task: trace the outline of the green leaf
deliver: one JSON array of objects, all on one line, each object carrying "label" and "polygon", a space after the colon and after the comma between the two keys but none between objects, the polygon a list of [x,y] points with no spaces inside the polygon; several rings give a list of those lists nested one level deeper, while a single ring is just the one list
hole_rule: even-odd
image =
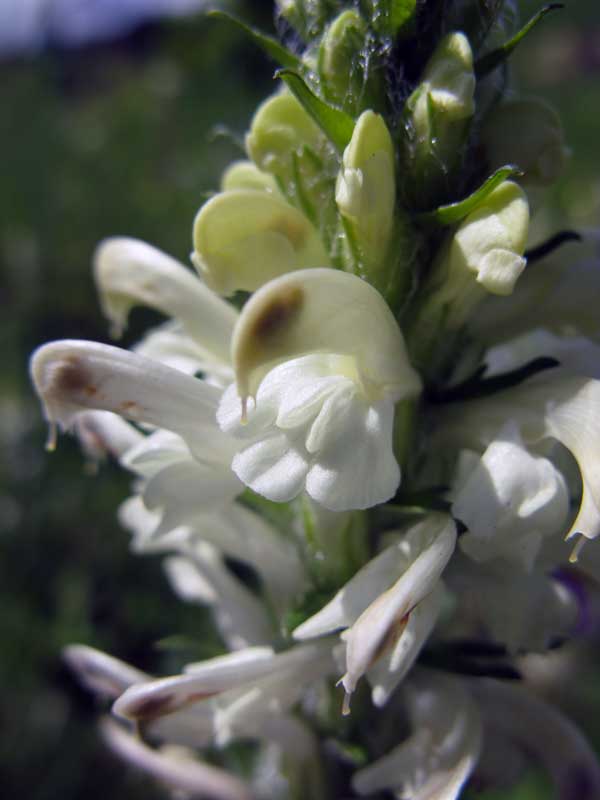
[{"label": "green leaf", "polygon": [[432,211],[422,213],[417,216],[417,220],[423,223],[436,223],[440,225],[451,225],[459,222],[478,207],[489,195],[493,190],[505,180],[512,176],[518,176],[522,174],[518,167],[511,165],[506,165],[495,171],[477,190],[461,201],[439,207]]},{"label": "green leaf", "polygon": [[564,8],[563,3],[552,3],[544,7],[539,11],[510,39],[502,45],[478,59],[474,67],[477,78],[481,78],[493,70],[501,63],[506,60],[511,53],[527,34],[549,13],[556,10]]},{"label": "green leaf", "polygon": [[372,12],[373,26],[377,32],[385,36],[396,37],[401,30],[403,28],[414,19],[416,11],[416,0],[372,0],[371,4],[372,8]]},{"label": "green leaf", "polygon": [[222,19],[232,23],[240,29],[271,58],[283,67],[300,71],[304,71],[304,66],[299,58],[286,48],[281,45],[276,39],[253,28],[235,16],[223,11],[215,10],[208,13],[208,16],[219,19]]},{"label": "green leaf", "polygon": [[350,141],[354,127],[354,119],[342,110],[328,104],[315,95],[298,73],[288,69],[282,69],[277,71],[276,76],[284,80],[290,90],[341,154]]}]

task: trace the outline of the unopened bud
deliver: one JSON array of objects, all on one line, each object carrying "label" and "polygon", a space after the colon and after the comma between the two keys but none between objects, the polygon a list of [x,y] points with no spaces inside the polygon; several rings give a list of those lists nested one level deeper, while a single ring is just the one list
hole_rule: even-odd
[{"label": "unopened bud", "polygon": [[422,81],[407,100],[404,118],[406,155],[407,165],[413,177],[413,195],[418,206],[426,207],[444,198],[446,177],[457,167],[468,132],[470,119],[474,112],[474,97],[475,81],[472,52],[465,34],[454,32],[443,38],[425,68]]}]

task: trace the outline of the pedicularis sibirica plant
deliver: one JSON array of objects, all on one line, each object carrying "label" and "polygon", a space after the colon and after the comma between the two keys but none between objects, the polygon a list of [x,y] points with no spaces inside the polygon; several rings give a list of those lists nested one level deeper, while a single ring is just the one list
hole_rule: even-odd
[{"label": "pedicularis sibirica plant", "polygon": [[276,17],[280,40],[239,24],[279,65],[279,88],[256,109],[245,139],[247,159],[230,164],[219,191],[201,206],[193,223],[192,269],[142,241],[119,237],[102,242],[94,256],[94,273],[103,309],[118,337],[133,305],[146,304],[169,318],[130,351],[87,341],[52,341],[34,353],[30,369],[55,441],[56,427],[73,431],[92,458],[112,454],[134,477],[132,495],[118,510],[136,553],[164,553],[167,578],[183,601],[208,605],[222,641],[221,651],[171,677],[152,676],[80,643],[67,649],[66,658],[85,685],[115,702],[101,729],[115,751],[184,795],[219,799],[395,797],[407,800],[455,800],[465,787],[511,786],[534,761],[548,770],[561,800],[600,798],[600,769],[588,744],[572,723],[536,695],[534,681],[519,666],[524,653],[542,653],[582,633],[600,561],[591,541],[600,534],[600,332],[594,295],[600,288],[600,263],[575,257],[574,232],[560,231],[534,248],[528,241],[530,205],[559,174],[567,153],[557,115],[545,102],[516,94],[509,79],[509,56],[554,5],[525,22],[511,0],[366,0],[352,4],[327,0],[279,0]]}]

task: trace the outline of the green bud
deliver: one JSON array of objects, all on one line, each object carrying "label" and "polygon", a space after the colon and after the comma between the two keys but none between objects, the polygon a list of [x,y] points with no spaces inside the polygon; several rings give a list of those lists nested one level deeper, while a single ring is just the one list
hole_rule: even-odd
[{"label": "green bud", "polygon": [[281,191],[289,202],[301,210],[320,231],[324,241],[330,242],[334,239],[335,215],[333,191],[337,161],[333,147],[320,128],[293,94],[284,91],[266,100],[257,110],[246,138],[246,147],[250,156],[261,171],[271,174],[275,179]]},{"label": "green bud", "polygon": [[538,99],[516,100],[503,103],[495,107],[485,120],[481,136],[490,163],[493,168],[506,163],[516,164],[524,173],[523,180],[531,184],[548,185],[555,181],[560,175],[569,156],[569,151],[565,144],[561,122],[557,114],[548,104]]},{"label": "green bud", "polygon": [[321,34],[329,16],[337,4],[336,0],[275,0],[276,13],[290,24],[307,43]]},{"label": "green bud", "polygon": [[512,181],[505,181],[488,195],[483,203],[463,220],[451,238],[442,247],[416,305],[408,339],[413,361],[431,375],[451,354],[448,349],[457,342],[454,336],[444,337],[441,332],[445,329],[449,334],[457,334],[467,322],[471,314],[488,293],[505,296],[511,294],[518,278],[526,264],[523,254],[525,249],[529,223],[529,207],[523,190]]},{"label": "green bud", "polygon": [[253,118],[249,132],[246,137],[246,148],[251,158],[260,169],[275,176],[285,190],[294,181],[293,157],[301,157],[307,148],[317,154],[324,148],[326,140],[320,129],[296,98],[290,93],[285,91],[269,98],[259,106]]},{"label": "green bud", "polygon": [[372,26],[380,35],[388,37],[396,37],[403,34],[406,29],[413,30],[413,24],[417,4],[416,0],[368,0],[367,6],[370,12]]},{"label": "green bud", "polygon": [[367,25],[361,16],[354,10],[346,10],[336,18],[324,34],[319,51],[318,68],[323,96],[329,101],[338,105],[354,117],[364,108],[382,107],[385,102],[381,77],[374,62],[375,55],[367,52]]},{"label": "green bud", "polygon": [[454,32],[443,38],[425,68],[422,81],[407,100],[404,114],[405,148],[405,161],[411,177],[413,201],[417,207],[426,208],[438,204],[447,194],[447,185],[452,173],[459,164],[474,110],[474,97],[475,81],[471,48],[465,34]]},{"label": "green bud", "polygon": [[393,145],[390,134],[382,117],[369,110],[360,116],[355,126],[351,141],[344,152],[336,187],[336,202],[341,215],[347,221],[351,236],[357,247],[360,264],[367,276],[381,269],[388,249],[393,224],[395,199],[395,162]]}]

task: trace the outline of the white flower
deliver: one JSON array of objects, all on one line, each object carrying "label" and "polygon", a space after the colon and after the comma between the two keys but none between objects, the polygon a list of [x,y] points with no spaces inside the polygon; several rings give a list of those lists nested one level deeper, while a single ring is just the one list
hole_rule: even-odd
[{"label": "white flower", "polygon": [[261,725],[284,713],[297,702],[306,686],[330,674],[333,668],[332,642],[324,641],[319,643],[299,646],[278,654],[268,647],[252,647],[187,666],[185,674],[133,685],[123,693],[114,705],[114,712],[119,716],[138,721],[152,720],[188,709],[204,708],[211,715],[214,740],[221,746],[237,736],[260,737]]},{"label": "white flower", "polygon": [[112,324],[113,335],[120,336],[125,326],[130,309],[135,305],[145,305],[158,310],[180,323],[185,331],[204,352],[205,358],[227,364],[229,360],[229,342],[238,315],[234,307],[220,298],[203,284],[193,272],[169,256],[143,241],[125,237],[113,237],[100,243],[94,257],[94,274],[103,311]]},{"label": "white flower", "polygon": [[456,800],[477,762],[481,748],[482,732],[481,720],[475,703],[459,680],[440,673],[430,673],[423,670],[412,676],[404,688],[407,707],[413,732],[408,739],[381,758],[355,774],[351,785],[359,794],[366,795],[385,789],[392,789],[400,800]]},{"label": "white flower", "polygon": [[534,455],[524,446],[515,424],[509,423],[488,446],[480,458],[470,453],[470,469],[463,463],[463,477],[453,492],[452,514],[467,526],[468,530],[460,537],[460,546],[465,553],[475,560],[481,562],[500,557],[512,561],[528,571],[532,569],[544,537],[552,536],[564,530],[569,512],[569,496],[564,478],[549,459]]},{"label": "white flower", "polygon": [[224,770],[199,761],[192,752],[172,747],[155,750],[111,720],[104,720],[101,725],[101,731],[106,744],[118,755],[133,766],[150,775],[174,791],[181,793],[190,798],[196,797],[208,800],[252,800],[250,789],[239,780]]},{"label": "white flower", "polygon": [[366,674],[373,688],[373,702],[379,706],[384,705],[392,692],[409,670],[433,627],[440,609],[441,593],[439,579],[454,550],[456,539],[454,522],[444,515],[433,515],[411,528],[393,544],[365,565],[335,596],[328,604],[294,631],[294,638],[303,640],[345,628],[342,638],[346,644],[346,672],[341,681],[346,692],[345,710],[349,710],[348,699],[362,675]]},{"label": "white flower", "polygon": [[509,419],[516,425],[525,444],[534,445],[550,437],[558,440],[571,452],[577,463],[581,474],[583,492],[578,512],[566,533],[568,539],[578,533],[591,540],[600,534],[600,462],[598,455],[600,448],[600,381],[565,374],[558,370],[552,370],[551,374],[539,376],[518,386],[483,399],[461,403],[459,408],[448,406],[436,417],[438,442],[453,441],[461,446],[476,450],[492,441]]},{"label": "white flower", "polygon": [[477,638],[483,635],[492,641],[504,645],[510,653],[531,652],[542,652],[561,639],[572,634],[578,620],[578,609],[576,598],[561,581],[537,569],[530,573],[509,568],[501,561],[486,564],[476,563],[460,553],[456,553],[444,575],[444,579],[455,600],[455,613],[443,633],[452,638]]},{"label": "white flower", "polygon": [[600,769],[596,755],[579,730],[564,715],[522,686],[510,685],[504,682],[489,679],[471,682],[470,687],[481,710],[485,725],[518,745],[521,750],[532,756],[546,768],[553,780],[557,797],[562,799],[593,800],[600,796]]},{"label": "white flower", "polygon": [[164,428],[179,434],[198,458],[211,463],[222,464],[231,448],[228,438],[216,427],[215,414],[221,392],[216,388],[157,362],[119,348],[86,341],[64,340],[43,345],[32,355],[31,372],[34,384],[44,404],[44,410],[51,427],[58,424],[64,429],[71,428],[80,412],[90,409],[109,411],[136,422]]},{"label": "white flower", "polygon": [[[422,383],[408,361],[401,331],[382,298],[372,287],[354,276],[326,269],[314,269],[286,275],[267,284],[248,301],[235,328],[231,354],[238,384],[225,392],[217,414],[222,430],[248,442],[234,457],[231,468],[253,490],[276,502],[291,500],[305,488],[314,500],[333,511],[370,507],[393,496],[401,476],[392,449],[394,406],[401,398],[417,395]],[[244,416],[248,394],[257,396],[246,423]]]}]

